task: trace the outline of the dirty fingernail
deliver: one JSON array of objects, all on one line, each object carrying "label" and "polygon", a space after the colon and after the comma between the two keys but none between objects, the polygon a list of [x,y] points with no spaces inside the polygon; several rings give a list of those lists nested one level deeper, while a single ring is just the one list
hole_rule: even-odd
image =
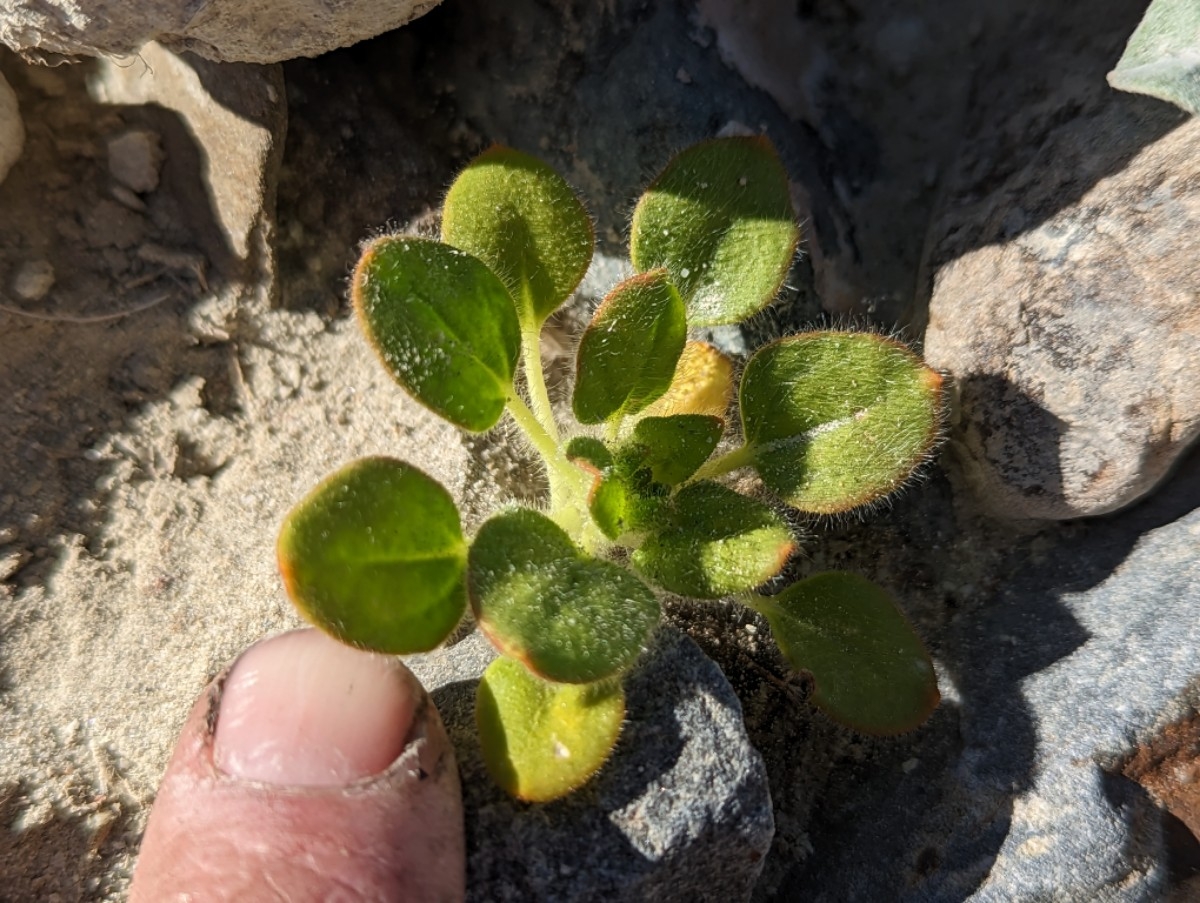
[{"label": "dirty fingernail", "polygon": [[214,762],[219,771],[235,778],[296,786],[340,786],[384,771],[403,751],[421,691],[418,683],[395,659],[354,650],[314,630],[299,630],[268,639],[247,650],[235,663],[225,683],[219,707],[213,749]]}]

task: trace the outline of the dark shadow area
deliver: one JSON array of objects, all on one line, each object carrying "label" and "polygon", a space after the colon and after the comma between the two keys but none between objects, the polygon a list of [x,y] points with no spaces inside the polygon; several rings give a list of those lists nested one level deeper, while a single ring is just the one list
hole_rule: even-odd
[{"label": "dark shadow area", "polygon": [[[948,703],[910,739],[862,742],[867,754],[856,762],[850,756],[832,773],[808,832],[814,851],[762,899],[859,899],[964,900],[986,876],[1008,834],[1014,798],[1032,786],[1038,737],[1035,718],[1022,698],[1021,681],[1074,653],[1089,638],[1061,599],[1096,587],[1112,575],[1146,534],[1171,524],[1200,506],[1200,451],[1193,451],[1163,487],[1141,504],[1105,518],[1053,524],[1025,533],[977,516],[961,505],[950,525],[937,505],[953,505],[934,482],[907,496],[892,510],[867,527],[835,533],[831,542],[847,541],[857,551],[837,565],[872,573],[895,592],[953,682],[960,699]],[[948,540],[964,557],[1007,548],[992,562],[979,562],[987,583],[970,585],[962,597],[930,597],[939,582],[922,558],[932,556],[932,547]],[[1158,811],[1141,794],[1126,807],[1131,819],[1143,819]],[[1172,862],[1187,855],[1187,846],[1167,837],[1166,853]],[[1139,847],[1129,851],[1134,863],[1164,851]],[[1130,824],[1131,838],[1157,836],[1150,826]],[[908,534],[897,547],[886,542],[895,529]],[[947,620],[927,617],[941,604]],[[902,526],[924,524],[924,537]]]},{"label": "dark shadow area", "polygon": [[[359,241],[388,225],[434,217],[446,187],[461,166],[492,143],[502,143],[533,154],[557,168],[577,190],[595,219],[599,252],[626,258],[628,220],[638,195],[676,150],[714,134],[732,121],[765,128],[783,156],[788,172],[824,200],[814,215],[822,217],[834,198],[825,191],[819,148],[765,96],[734,77],[708,44],[697,39],[685,5],[622,0],[610,9],[577,2],[557,5],[526,0],[501,8],[474,0],[450,0],[404,29],[315,60],[296,60],[285,65],[291,115],[279,196],[280,249],[286,305],[328,311],[338,310]],[[336,191],[314,190],[329,183]]]},{"label": "dark shadow area", "polygon": [[1146,0],[1112,0],[1090,5],[1044,4],[1029,1],[995,7],[992,21],[973,50],[962,131],[954,160],[938,189],[940,195],[926,234],[911,322],[923,332],[934,278],[940,267],[984,245],[1007,242],[1077,204],[1099,182],[1121,171],[1141,150],[1188,120],[1182,110],[1148,97],[1115,91],[1105,81],[1146,7]]},{"label": "dark shadow area", "polygon": [[[104,105],[90,99],[85,83],[94,73],[94,63],[35,72],[4,54],[0,66],[18,94],[28,131],[24,154],[0,189],[0,347],[0,419],[5,425],[0,449],[9,465],[0,477],[0,547],[11,544],[23,552],[24,565],[6,578],[22,586],[42,581],[59,554],[63,537],[77,534],[91,538],[105,518],[105,491],[96,486],[112,466],[92,449],[107,435],[121,428],[146,402],[165,398],[183,375],[198,375],[205,380],[204,398],[214,414],[228,417],[238,408],[230,382],[231,351],[226,343],[199,344],[184,325],[189,306],[223,283],[229,254],[201,179],[200,153],[179,115],[158,106]],[[128,133],[151,132],[162,149],[161,181],[155,190],[139,195],[120,185],[109,172],[108,143]],[[22,272],[45,274],[36,297],[19,297],[11,287],[22,284]]]},{"label": "dark shadow area", "polygon": [[[957,383],[957,423],[953,432],[951,452],[961,451],[976,461],[987,461],[987,467],[972,468],[994,474],[1001,485],[982,487],[984,491],[997,494],[1019,495],[1032,511],[1041,511],[1044,500],[1062,499],[1064,486],[1060,466],[1060,446],[1069,426],[1009,380],[994,374],[970,375]],[[1013,502],[1008,508],[1015,510],[1018,506]]]}]

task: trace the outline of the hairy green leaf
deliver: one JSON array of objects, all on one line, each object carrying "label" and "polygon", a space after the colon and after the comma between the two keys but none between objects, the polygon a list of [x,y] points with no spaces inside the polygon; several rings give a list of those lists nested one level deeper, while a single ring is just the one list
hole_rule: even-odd
[{"label": "hairy green leaf", "polygon": [[794,540],[785,522],[766,505],[714,482],[701,482],[683,487],[674,497],[664,526],[651,535],[632,555],[633,565],[651,580],[669,591],[698,598],[716,598],[752,589],[779,573],[794,548]]},{"label": "hairy green leaf", "polygon": [[770,142],[762,137],[735,137],[708,141],[691,147],[676,156],[640,199],[632,221],[631,256],[635,268],[642,272],[664,266],[686,302],[689,325],[711,325],[740,322],[765,307],[775,297],[789,269],[799,238],[786,174]]},{"label": "hairy green leaf", "polygon": [[566,182],[551,168],[533,157],[498,145],[473,160],[453,183],[445,199],[442,226],[442,240],[479,258],[499,276],[514,297],[522,323],[527,327],[538,327],[569,297],[584,276],[593,254],[594,235],[588,213]]},{"label": "hairy green leaf", "polygon": [[576,436],[568,441],[565,451],[567,458],[578,465],[594,472],[599,472],[611,466],[613,462],[613,456],[605,444],[599,439],[586,436]]},{"label": "hairy green leaf", "polygon": [[1200,5],[1194,0],[1152,0],[1115,69],[1106,77],[1111,86],[1120,90],[1145,94],[1173,103],[1193,115],[1200,115]]},{"label": "hairy green leaf", "polygon": [[815,680],[814,702],[834,719],[867,734],[892,735],[912,730],[926,720],[940,702],[935,671],[922,642],[886,591],[864,577],[844,572],[827,572],[802,580],[776,596],[757,598],[754,605],[769,621],[776,641],[791,667],[810,672]]},{"label": "hairy green leaf", "polygon": [[686,339],[686,320],[682,301],[662,269],[624,280],[605,298],[582,336],[577,358],[577,375],[573,398],[574,413],[580,422],[590,424],[636,413],[665,392],[669,386]]},{"label": "hairy green leaf", "polygon": [[365,249],[353,276],[352,295],[364,331],[391,375],[417,400],[458,427],[477,432],[491,428],[503,414],[510,394],[520,347],[520,328],[511,297],[499,279],[477,259],[447,245],[425,239],[389,236],[372,241]]},{"label": "hairy green leaf", "polygon": [[749,361],[742,377],[740,401],[745,440],[764,483],[795,508],[814,513],[837,513],[880,499],[899,488],[929,454],[940,433],[942,396],[940,376],[900,342],[870,333],[818,332],[788,337],[764,347]]},{"label": "hairy green leaf", "polygon": [[625,713],[625,696],[619,681],[580,685],[556,684],[543,681],[509,658],[499,658],[486,669],[477,691],[476,714],[484,762],[496,783],[513,797],[531,802],[547,802],[563,796],[587,782],[609,757],[617,741]]},{"label": "hairy green leaf", "polygon": [[724,430],[724,422],[718,417],[690,414],[682,414],[666,417],[647,417],[638,421],[629,438],[618,453],[618,457],[630,468],[648,468],[652,482],[670,486],[677,485],[688,479],[710,456],[720,440]]},{"label": "hairy green leaf", "polygon": [[589,510],[594,521],[607,538],[614,540],[634,527],[634,520],[637,500],[633,496],[627,482],[622,476],[610,470],[600,477],[589,496]]},{"label": "hairy green leaf", "polygon": [[443,641],[458,623],[466,608],[465,572],[468,553],[454,501],[442,486],[421,471],[401,461],[378,457],[353,462],[326,479],[286,516],[277,544],[279,566],[290,598],[304,617],[335,637],[354,646],[396,655],[428,651]]},{"label": "hairy green leaf", "polygon": [[613,563],[584,556],[565,532],[546,516],[524,508],[495,515],[483,525],[469,551],[468,582],[472,607],[482,630],[502,652],[520,660],[533,672],[553,681],[581,683],[603,679],[625,670],[632,664],[659,618],[659,605],[652,591],[629,572]]}]

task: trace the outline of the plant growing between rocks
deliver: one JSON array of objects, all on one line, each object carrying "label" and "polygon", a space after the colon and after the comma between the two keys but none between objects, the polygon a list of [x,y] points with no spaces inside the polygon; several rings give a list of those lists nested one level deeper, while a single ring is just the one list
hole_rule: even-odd
[{"label": "plant growing between rocks", "polygon": [[777,501],[813,515],[837,514],[877,503],[901,487],[928,456],[941,431],[941,379],[902,343],[871,333],[821,331],[788,336],[759,349],[744,366],[738,388],[740,430],[727,437],[735,377],[734,363],[711,345],[688,340],[688,328],[741,322],[771,303],[788,272],[799,238],[785,173],[771,145],[762,137],[706,141],[677,155],[639,201],[632,221],[631,256],[637,274],[612,288],[580,338],[571,406],[575,422],[558,422],[543,378],[539,346],[542,325],[576,289],[591,261],[594,239],[589,216],[568,185],[544,163],[509,148],[491,148],[466,167],[445,198],[441,240],[383,236],[368,243],[353,276],[352,298],[363,329],[390,375],[417,400],[466,432],[486,432],[508,415],[544,463],[550,491],[545,510],[515,507],[496,513],[468,540],[453,500],[441,485],[407,462],[379,457],[356,461],[329,477],[287,516],[278,541],[279,562],[288,594],[304,616],[345,643],[393,655],[428,651],[448,639],[470,606],[480,628],[502,654],[479,681],[476,711],[484,758],[496,782],[520,799],[546,802],[579,787],[606,761],[617,741],[625,711],[621,677],[635,662],[660,618],[660,591],[706,600],[733,596],[765,617],[788,664],[814,676],[813,702],[834,719],[865,733],[889,736],[922,724],[940,700],[928,652],[886,592],[861,576],[838,572],[817,574],[768,597],[754,590],[781,572],[797,541],[777,507],[719,482],[735,470],[752,469]]}]

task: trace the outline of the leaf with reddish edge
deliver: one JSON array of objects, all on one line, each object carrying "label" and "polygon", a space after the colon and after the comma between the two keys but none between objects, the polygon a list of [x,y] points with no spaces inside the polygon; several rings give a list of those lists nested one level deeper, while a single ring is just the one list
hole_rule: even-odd
[{"label": "leaf with reddish edge", "polygon": [[740,406],[748,456],[766,485],[789,504],[806,512],[825,514],[837,513],[880,500],[900,488],[929,456],[941,433],[944,403],[941,377],[903,343],[871,333],[827,331],[801,334],[781,339],[760,349],[748,362],[741,381]]},{"label": "leaf with reddish edge", "polygon": [[485,265],[467,253],[438,242],[417,238],[385,236],[367,245],[352,279],[352,296],[363,330],[388,371],[414,398],[450,422],[466,430],[480,433],[492,427],[502,417],[512,391],[513,378],[520,347],[520,330],[513,302],[503,284]]},{"label": "leaf with reddish edge", "polygon": [[666,267],[685,302],[689,326],[705,326],[741,322],[770,303],[783,283],[797,248],[799,233],[791,201],[787,175],[771,143],[764,136],[723,138],[702,142],[678,154],[645,192],[636,207],[631,228],[631,260],[639,272]]},{"label": "leaf with reddish edge", "polygon": [[442,240],[479,258],[502,280],[514,299],[523,326],[536,329],[570,296],[585,274],[592,257],[594,240],[591,222],[584,207],[566,182],[548,164],[511,148],[496,146],[476,157],[455,180],[447,194],[443,209]]},{"label": "leaf with reddish edge", "polygon": [[665,392],[669,387],[685,343],[687,326],[683,304],[678,293],[668,280],[666,270],[657,270],[623,281],[605,298],[581,338],[577,359],[577,374],[572,403],[575,416],[581,423],[594,424],[637,413]]},{"label": "leaf with reddish edge", "polygon": [[633,574],[614,563],[586,556],[560,527],[543,514],[529,509],[514,509],[492,517],[479,530],[468,556],[468,585],[471,604],[480,627],[498,649],[524,663],[533,672],[549,680],[570,683],[585,683],[610,677],[630,668],[659,619],[659,605],[652,591]]},{"label": "leaf with reddish edge", "polygon": [[286,516],[277,544],[278,559],[286,590],[301,614],[326,632],[351,645],[391,654],[425,652],[439,645],[457,625],[466,609],[465,578],[467,551],[454,501],[442,486],[415,467],[393,459],[378,457],[353,462],[326,479]]}]

